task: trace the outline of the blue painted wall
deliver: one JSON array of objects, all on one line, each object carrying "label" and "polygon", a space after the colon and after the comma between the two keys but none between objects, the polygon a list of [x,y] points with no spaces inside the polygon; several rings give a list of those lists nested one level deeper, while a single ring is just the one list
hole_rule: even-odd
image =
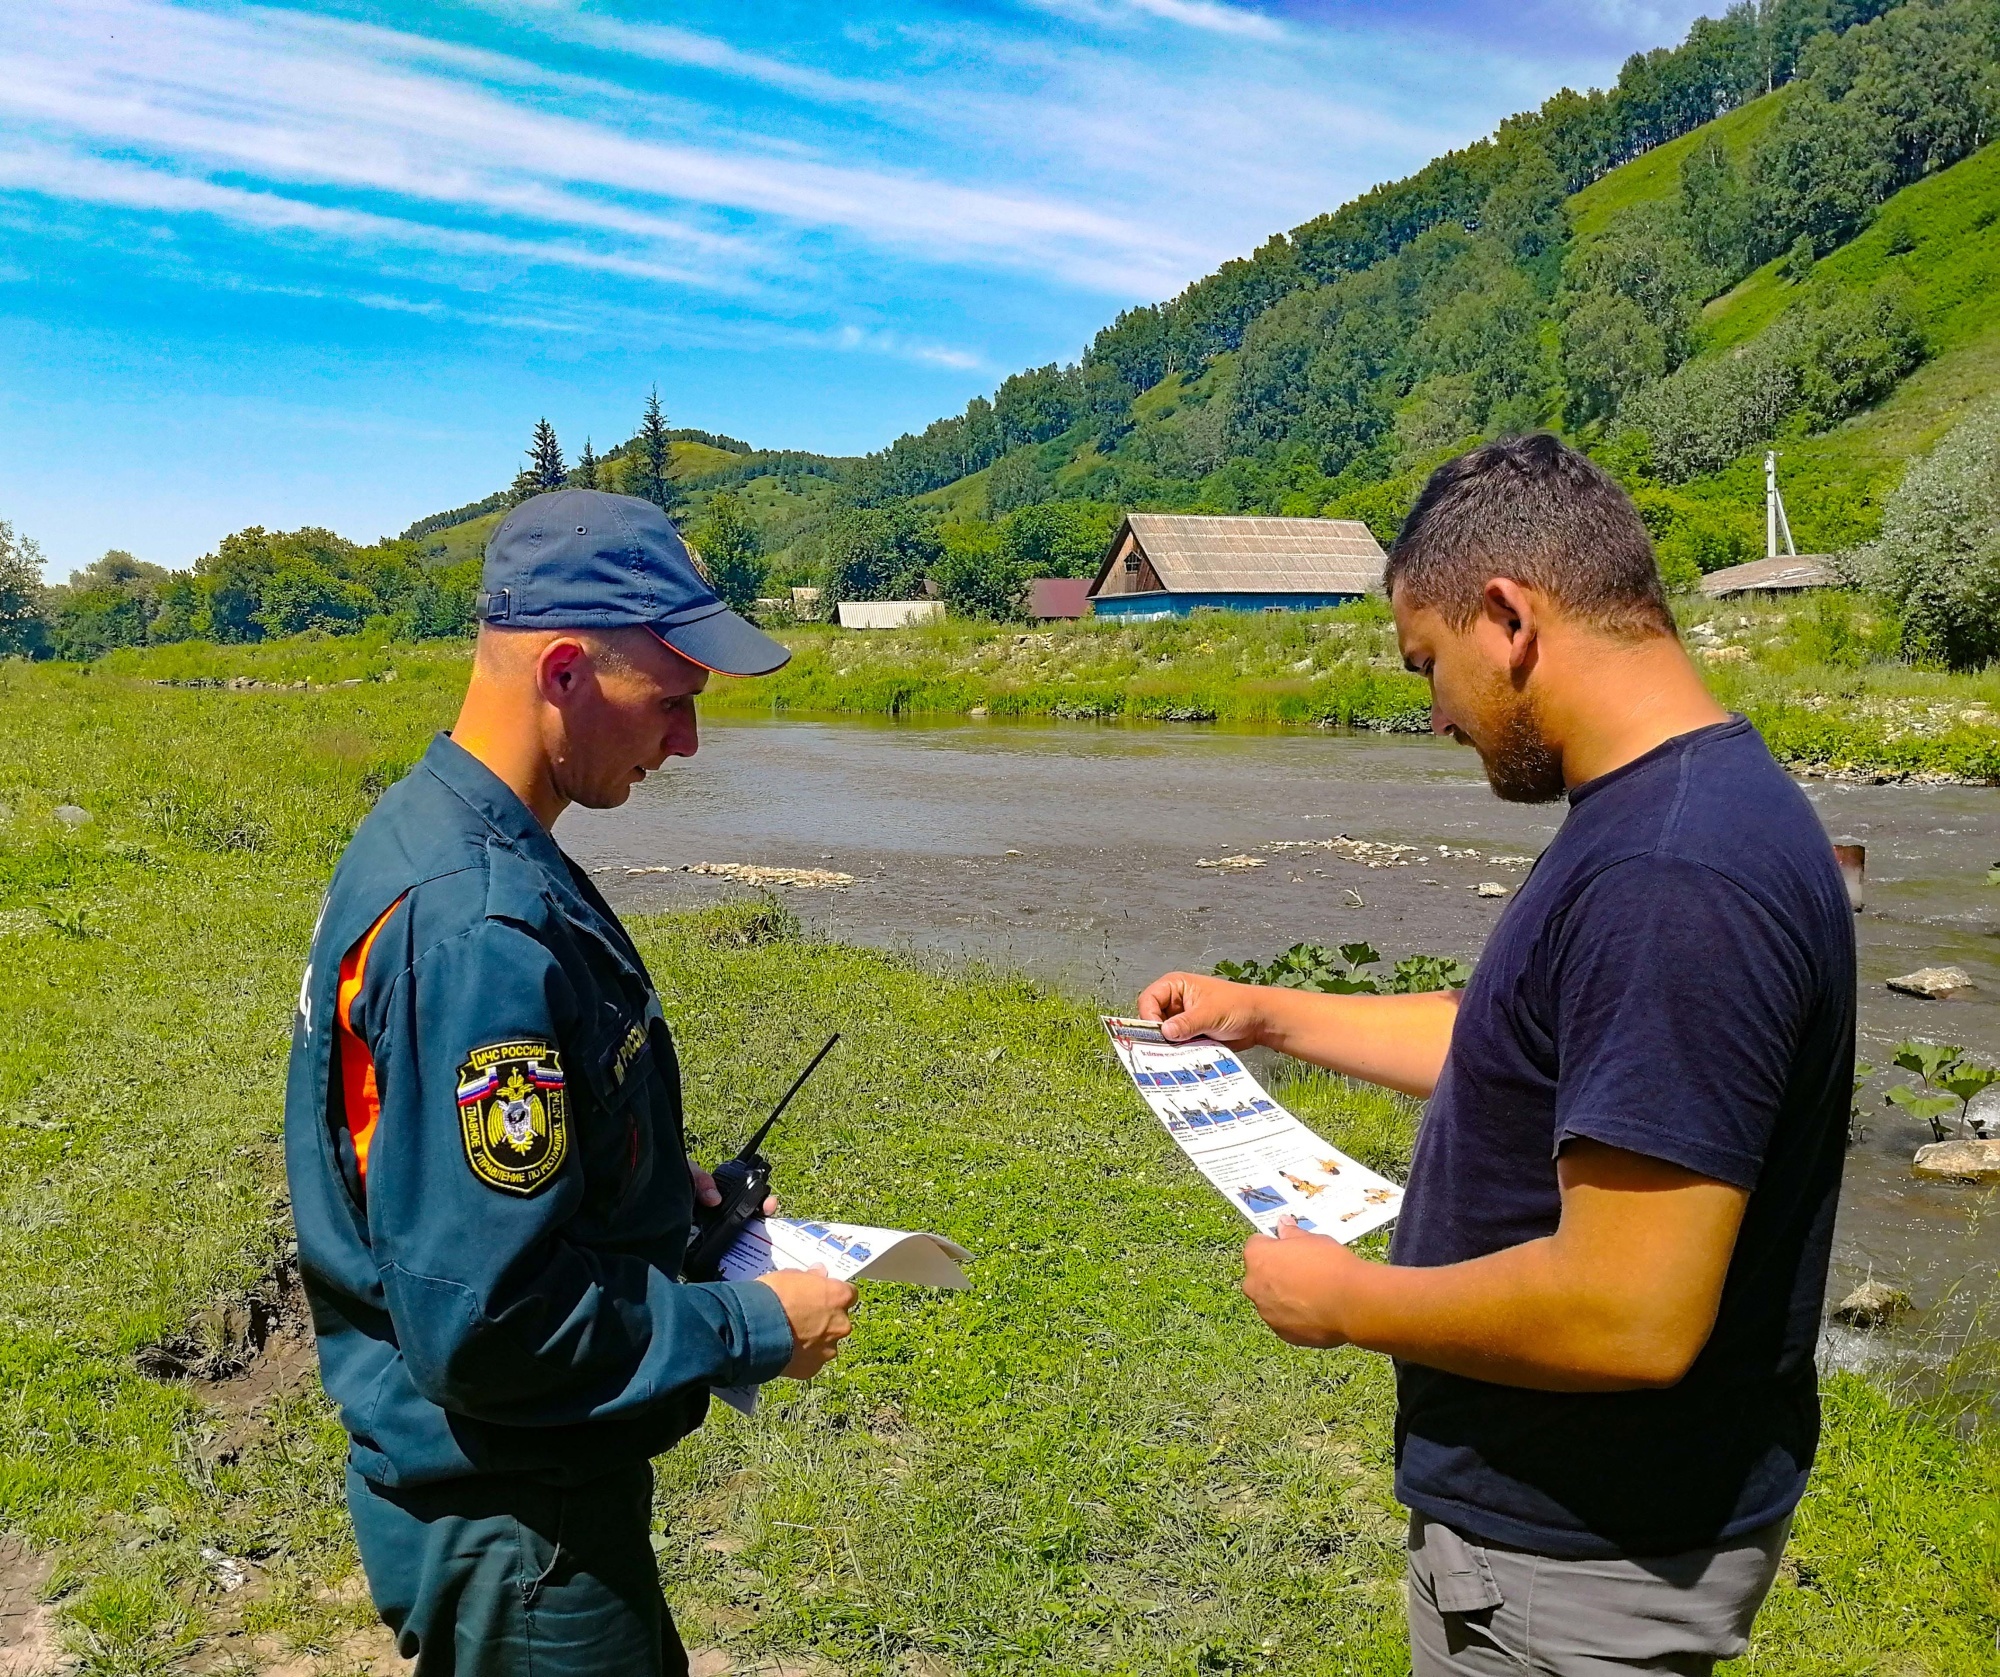
[{"label": "blue painted wall", "polygon": [[1313,610],[1353,603],[1363,597],[1355,593],[1306,594],[1302,593],[1205,592],[1175,593],[1160,591],[1099,597],[1090,603],[1096,617],[1147,620],[1173,616],[1186,617],[1199,607],[1238,611],[1261,611],[1269,609]]}]

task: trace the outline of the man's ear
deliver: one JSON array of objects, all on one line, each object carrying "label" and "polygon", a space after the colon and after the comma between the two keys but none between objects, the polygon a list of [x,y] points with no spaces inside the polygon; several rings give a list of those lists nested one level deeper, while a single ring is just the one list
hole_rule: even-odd
[{"label": "man's ear", "polygon": [[538,655],[536,669],[538,694],[545,702],[561,708],[576,696],[590,667],[588,651],[579,640],[564,636],[550,641]]},{"label": "man's ear", "polygon": [[1502,632],[1508,641],[1509,667],[1518,673],[1532,659],[1539,630],[1539,599],[1535,591],[1510,578],[1498,577],[1487,580],[1482,597],[1482,613],[1488,623]]}]

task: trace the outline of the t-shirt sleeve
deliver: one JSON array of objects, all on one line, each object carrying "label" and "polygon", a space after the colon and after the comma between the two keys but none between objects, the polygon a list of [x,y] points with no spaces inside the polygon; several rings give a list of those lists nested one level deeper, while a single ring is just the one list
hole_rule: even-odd
[{"label": "t-shirt sleeve", "polygon": [[1700,864],[1654,855],[1631,859],[1603,871],[1584,888],[1552,934],[1549,974],[1557,1020],[1556,1150],[1577,1136],[1664,1161],[1747,1190],[1755,1185],[1784,1097],[1786,1076],[1809,1005],[1813,982],[1804,952],[1767,910],[1738,884]]}]

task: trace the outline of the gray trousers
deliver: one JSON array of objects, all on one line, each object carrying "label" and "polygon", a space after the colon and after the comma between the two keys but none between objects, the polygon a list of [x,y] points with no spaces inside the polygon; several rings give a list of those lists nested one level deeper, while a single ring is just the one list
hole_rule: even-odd
[{"label": "gray trousers", "polygon": [[1753,1621],[1776,1575],[1792,1517],[1718,1547],[1643,1559],[1578,1560],[1553,1558],[1480,1544],[1413,1511],[1409,1528],[1406,1588],[1414,1677],[1628,1677],[1641,1673],[1709,1677],[1715,1662],[1744,1653]]}]

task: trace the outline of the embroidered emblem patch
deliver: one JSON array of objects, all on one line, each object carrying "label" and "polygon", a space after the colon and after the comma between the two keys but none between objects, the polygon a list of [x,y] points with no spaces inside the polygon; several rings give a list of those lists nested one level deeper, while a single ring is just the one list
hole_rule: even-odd
[{"label": "embroidered emblem patch", "polygon": [[466,1156],[475,1176],[493,1188],[525,1196],[533,1194],[556,1174],[567,1153],[565,1081],[559,1052],[545,1040],[526,1039],[495,1044],[476,1050],[460,1068],[457,1097]]}]

